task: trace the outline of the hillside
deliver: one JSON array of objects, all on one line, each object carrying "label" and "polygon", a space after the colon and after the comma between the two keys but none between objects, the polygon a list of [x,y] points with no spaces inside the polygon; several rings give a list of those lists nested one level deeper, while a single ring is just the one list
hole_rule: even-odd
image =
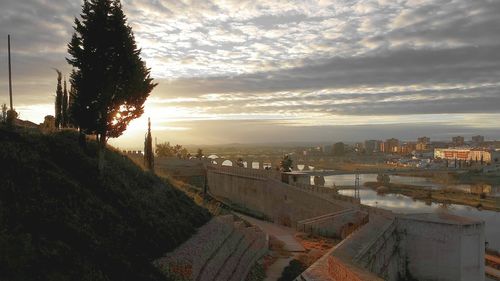
[{"label": "hillside", "polygon": [[100,177],[97,168],[96,145],[90,141],[86,152],[79,147],[76,133],[67,131],[44,136],[35,130],[20,132],[10,132],[0,127],[0,280],[166,280],[150,262],[170,251],[187,239],[202,225],[210,219],[209,213],[192,202],[186,195],[154,176],[144,172],[119,153],[110,150],[106,152],[105,177]]}]

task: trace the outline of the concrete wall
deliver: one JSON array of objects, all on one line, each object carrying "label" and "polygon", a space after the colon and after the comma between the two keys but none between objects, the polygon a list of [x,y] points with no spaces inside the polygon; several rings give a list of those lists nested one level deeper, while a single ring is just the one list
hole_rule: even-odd
[{"label": "concrete wall", "polygon": [[297,222],[297,230],[308,233],[329,237],[339,238],[343,239],[358,228],[368,222],[368,213],[351,209],[347,209],[342,211],[300,221]]},{"label": "concrete wall", "polygon": [[[303,273],[297,280],[315,281],[320,280],[387,280],[391,281],[404,280],[412,280],[447,281],[484,280],[484,222],[445,214],[416,214],[414,215],[399,215],[393,218],[377,215],[370,216],[370,222],[337,245],[327,256],[322,258]],[[321,270],[326,267],[328,271]]]},{"label": "concrete wall", "polygon": [[208,161],[193,159],[188,160],[186,159],[179,159],[175,157],[155,157],[155,170],[159,175],[164,174],[169,175],[175,179],[180,180],[197,187],[201,189],[204,187],[205,183],[206,174],[205,170],[205,165],[207,165]]},{"label": "concrete wall", "polygon": [[357,265],[369,271],[386,280],[398,280],[399,275],[404,275],[405,266],[404,261],[404,254],[400,250],[400,238],[396,226],[398,221],[394,220],[390,224],[384,225],[374,237],[372,237],[372,242],[357,255],[354,260]]},{"label": "concrete wall", "polygon": [[325,195],[306,192],[300,189],[283,183],[277,180],[266,177],[260,177],[257,175],[251,175],[243,174],[237,175],[216,169],[207,171],[208,183],[208,190],[211,195],[245,208],[252,210],[258,214],[262,214],[277,223],[295,227],[297,221],[339,211],[347,208],[339,202],[335,204],[334,200],[329,201],[324,199]]},{"label": "concrete wall", "polygon": [[333,280],[338,281],[380,281],[384,280],[371,273],[366,271],[361,268],[357,267],[345,262],[338,258],[329,255],[328,260],[328,274]]},{"label": "concrete wall", "polygon": [[402,247],[406,257],[407,266],[406,270],[410,275],[419,280],[439,280],[448,281],[484,280],[484,223],[458,222],[454,220],[448,221],[441,221],[431,220],[420,217],[410,216],[397,218],[399,222],[398,226],[399,232],[403,235],[402,240]]}]

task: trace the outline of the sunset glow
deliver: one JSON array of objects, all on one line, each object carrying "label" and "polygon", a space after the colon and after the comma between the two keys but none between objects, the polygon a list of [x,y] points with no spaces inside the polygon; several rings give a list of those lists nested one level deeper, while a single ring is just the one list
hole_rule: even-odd
[{"label": "sunset glow", "polygon": [[[363,140],[362,127],[380,128],[380,139],[398,135],[403,138],[412,138],[419,133],[429,135],[435,139],[444,138],[453,133],[486,135],[491,138],[500,138],[495,122],[499,117],[500,90],[499,19],[500,5],[497,1],[307,1],[193,1],[185,3],[169,1],[123,0],[123,6],[145,60],[159,86],[155,88],[145,105],[145,115],[131,123],[125,135],[111,142],[121,146],[140,147],[147,120],[151,116],[155,137],[192,143],[218,142],[218,136],[206,136],[206,129],[216,124],[231,130],[220,129],[234,142],[271,142],[281,137],[294,141],[332,141],[340,131],[351,141]],[[66,45],[70,38],[73,18],[81,8],[78,2],[55,1],[50,7],[43,1],[31,0],[30,9],[14,0],[1,4],[6,12],[0,19],[0,64],[6,64],[6,35],[12,28],[12,22],[17,22],[13,40],[13,65],[15,104],[22,117],[39,124],[46,115],[52,114],[56,77],[52,67],[61,69],[67,77],[71,68],[65,63]],[[246,126],[233,127],[233,120],[245,120]],[[307,135],[297,133],[300,126],[308,129]],[[64,9],[63,16],[54,18],[57,9]],[[0,87],[7,90],[7,80],[1,79]],[[1,67],[0,76],[6,78],[6,67]],[[52,31],[50,36],[44,35],[49,26]],[[467,23],[461,19],[473,15]],[[7,102],[6,94],[0,102]],[[36,10],[37,17],[29,16]]]}]

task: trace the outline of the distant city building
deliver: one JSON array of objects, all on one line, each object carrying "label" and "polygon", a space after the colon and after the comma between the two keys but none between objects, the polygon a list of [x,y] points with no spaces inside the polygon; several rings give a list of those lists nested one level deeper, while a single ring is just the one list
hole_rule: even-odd
[{"label": "distant city building", "polygon": [[378,140],[367,140],[364,142],[364,146],[367,153],[373,153],[381,151],[381,149],[380,147],[383,142]]},{"label": "distant city building", "polygon": [[417,139],[417,143],[421,143],[430,144],[430,138],[425,136],[424,137],[420,137]]},{"label": "distant city building", "polygon": [[482,162],[486,164],[492,163],[498,163],[500,156],[500,151],[490,149],[482,148],[435,148],[434,151],[434,157],[438,159],[457,160],[477,162]]},{"label": "distant city building", "polygon": [[484,143],[484,136],[478,135],[477,136],[473,136],[472,139],[472,143],[475,144],[480,144]]},{"label": "distant city building", "polygon": [[436,148],[446,148],[450,147],[450,144],[447,142],[442,142],[444,141],[436,142],[437,141],[430,143],[430,147],[435,149]]},{"label": "distant city building", "polygon": [[333,150],[333,145],[323,145],[322,148],[324,153],[329,154],[331,154]]},{"label": "distant city building", "polygon": [[385,142],[381,141],[379,144],[379,152],[385,152]]},{"label": "distant city building", "polygon": [[423,137],[419,137],[415,146],[415,150],[418,151],[424,151],[429,149],[430,147],[430,138],[425,136]]},{"label": "distant city building", "polygon": [[412,142],[406,142],[408,143],[403,143],[399,148],[399,153],[404,154],[409,154],[414,152],[415,150],[416,152],[416,143]]},{"label": "distant city building", "polygon": [[454,146],[463,146],[465,142],[465,140],[463,136],[455,136],[457,137],[452,137],[452,142]]},{"label": "distant city building", "polygon": [[419,142],[417,144],[416,142],[415,150],[418,151],[424,151],[428,149],[428,144]]},{"label": "distant city building", "polygon": [[385,143],[384,144],[384,148],[383,152],[388,153],[397,153],[399,149],[399,140],[394,138],[390,138],[392,139],[387,139]]}]

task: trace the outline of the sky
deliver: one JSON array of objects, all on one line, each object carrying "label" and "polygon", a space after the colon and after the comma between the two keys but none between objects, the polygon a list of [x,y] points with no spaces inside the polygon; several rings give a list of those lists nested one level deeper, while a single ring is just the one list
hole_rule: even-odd
[{"label": "sky", "polygon": [[[131,123],[125,134],[110,143],[123,148],[142,148],[148,117],[152,118],[153,135],[160,141],[188,144],[357,141],[395,137],[409,141],[425,134],[435,140],[446,140],[455,135],[485,135],[487,139],[500,139],[500,0],[331,0],[270,1],[266,0],[122,0],[124,10],[146,63],[158,85],[151,94],[145,105],[145,115]],[[0,103],[8,103],[7,34],[11,33],[15,107],[22,118],[41,124],[45,115],[53,114],[57,68],[68,76],[71,69],[66,62],[67,46],[73,32],[73,20],[81,11],[81,2],[76,0],[0,0]]]}]

